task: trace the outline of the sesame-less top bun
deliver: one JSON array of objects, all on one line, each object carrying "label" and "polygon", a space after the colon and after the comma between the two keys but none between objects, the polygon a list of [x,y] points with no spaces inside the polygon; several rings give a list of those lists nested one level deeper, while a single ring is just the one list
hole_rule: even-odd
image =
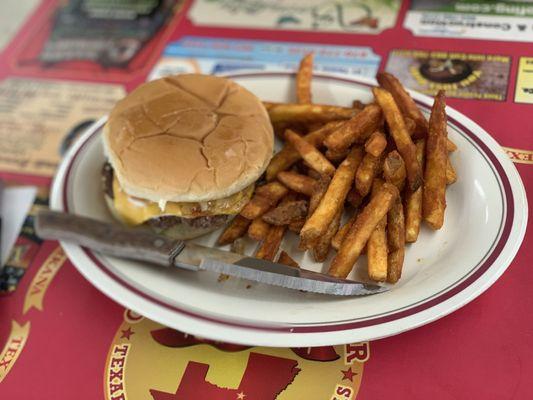
[{"label": "sesame-less top bun", "polygon": [[104,148],[122,189],[129,195],[153,201],[196,202],[223,198],[242,190],[257,180],[264,171],[273,154],[273,131],[267,112],[259,99],[250,92],[234,82],[225,78],[196,74],[187,74],[168,77],[143,84],[115,105],[104,128]]}]

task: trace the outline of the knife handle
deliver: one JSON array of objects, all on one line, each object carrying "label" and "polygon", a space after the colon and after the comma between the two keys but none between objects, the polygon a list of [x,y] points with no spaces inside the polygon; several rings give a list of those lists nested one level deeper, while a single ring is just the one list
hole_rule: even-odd
[{"label": "knife handle", "polygon": [[174,259],[184,248],[186,242],[165,237],[142,229],[125,227],[71,214],[48,210],[44,210],[37,213],[35,225],[37,235],[44,239],[57,240],[72,242],[108,255],[153,263],[167,267],[173,265]]}]

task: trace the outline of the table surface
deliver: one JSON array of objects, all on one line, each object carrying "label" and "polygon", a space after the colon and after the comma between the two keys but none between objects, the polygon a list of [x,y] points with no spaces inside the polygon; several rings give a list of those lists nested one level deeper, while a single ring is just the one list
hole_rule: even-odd
[{"label": "table surface", "polygon": [[[530,379],[533,369],[533,271],[529,264],[533,253],[533,236],[530,223],[519,253],[503,276],[484,294],[452,314],[420,328],[384,340],[310,349],[260,348],[217,343],[168,329],[116,304],[87,282],[73,267],[56,242],[40,242],[32,233],[32,216],[27,217],[10,262],[23,275],[15,292],[0,297],[0,397],[28,399],[46,398],[113,399],[380,399],[385,398],[482,399],[524,399],[533,397]],[[336,63],[347,66],[343,73],[375,73],[374,69],[395,71],[426,57],[462,60],[472,69],[461,82],[446,87],[454,93],[448,103],[485,128],[506,150],[519,171],[528,194],[533,192],[533,96],[532,11],[525,9],[522,17],[478,5],[477,13],[465,15],[465,8],[437,9],[436,2],[367,1],[355,2],[357,6],[282,1],[278,2],[185,1],[161,14],[163,22],[151,31],[136,25],[135,39],[141,46],[120,60],[99,55],[95,61],[49,60],[66,50],[85,56],[105,41],[86,37],[73,44],[59,38],[58,1],[20,1],[0,3],[0,29],[5,43],[0,42],[0,143],[0,177],[12,185],[36,185],[39,193],[31,212],[46,206],[48,189],[59,155],[48,149],[43,137],[55,146],[63,143],[68,128],[96,118],[127,92],[148,78],[170,71],[197,70],[215,72],[212,59],[228,57],[228,48],[247,48],[261,66],[289,68],[306,48],[320,49],[318,64]],[[285,56],[274,57],[265,50],[282,41],[291,41]],[[425,82],[423,75],[405,75],[415,89]],[[269,41],[260,52],[251,41],[246,47],[241,40]],[[128,36],[128,28],[122,27],[118,34]],[[229,63],[218,63],[216,68],[230,68]],[[208,38],[230,40],[209,43]],[[87,99],[71,94],[85,92]],[[349,63],[344,60],[357,53]]]}]

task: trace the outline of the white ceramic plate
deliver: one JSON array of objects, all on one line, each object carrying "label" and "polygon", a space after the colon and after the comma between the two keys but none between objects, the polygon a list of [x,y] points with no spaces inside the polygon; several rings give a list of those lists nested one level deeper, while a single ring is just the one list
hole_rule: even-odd
[{"label": "white ceramic plate", "polygon": [[[402,279],[389,292],[368,297],[354,298],[331,297],[282,289],[231,278],[225,282],[218,282],[215,274],[163,269],[95,254],[91,251],[68,243],[61,243],[69,257],[81,273],[100,290],[124,306],[168,326],[204,337],[236,343],[272,346],[312,346],[337,344],[367,340],[393,335],[420,326],[443,316],[466,304],[487,289],[508,267],[516,253],[524,236],[527,219],[527,202],[523,186],[516,169],[497,143],[480,126],[449,107],[449,136],[460,148],[451,157],[460,179],[448,189],[445,227],[437,233],[423,228],[417,243],[408,246]],[[54,183],[52,195],[52,208],[110,221],[100,186],[100,170],[104,160],[101,138],[102,120],[89,129],[65,157]],[[372,98],[369,87],[375,82],[365,79],[346,79],[325,75],[313,77],[314,100],[318,103],[349,105],[354,98],[368,101]],[[273,101],[287,101],[292,99],[293,75],[281,73],[232,75],[234,79],[263,99]],[[296,237],[291,237],[282,245],[306,268],[318,270],[323,267],[295,250]],[[414,99],[427,111],[433,100],[427,97],[413,92]],[[362,256],[351,276],[356,277],[365,270],[366,260]],[[219,232],[198,240],[212,245]]]}]

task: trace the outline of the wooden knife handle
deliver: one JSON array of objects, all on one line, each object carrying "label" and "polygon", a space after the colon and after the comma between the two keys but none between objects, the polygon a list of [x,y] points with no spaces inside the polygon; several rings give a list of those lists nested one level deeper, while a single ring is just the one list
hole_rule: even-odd
[{"label": "wooden knife handle", "polygon": [[37,235],[44,239],[58,240],[72,242],[108,255],[153,263],[164,266],[172,266],[175,258],[183,249],[185,245],[183,241],[168,238],[142,229],[125,227],[71,214],[48,210],[37,213],[35,224]]}]

